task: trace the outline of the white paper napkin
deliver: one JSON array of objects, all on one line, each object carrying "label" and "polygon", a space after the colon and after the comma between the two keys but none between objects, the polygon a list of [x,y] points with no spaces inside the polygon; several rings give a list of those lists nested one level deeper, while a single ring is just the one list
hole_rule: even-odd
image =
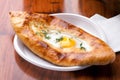
[{"label": "white paper napkin", "polygon": [[115,52],[116,52],[120,51],[120,14],[114,17],[108,19],[98,14],[96,14],[90,18],[93,22],[99,25],[98,27],[101,27],[105,33],[106,36],[108,40],[108,43],[110,46],[114,51]]}]

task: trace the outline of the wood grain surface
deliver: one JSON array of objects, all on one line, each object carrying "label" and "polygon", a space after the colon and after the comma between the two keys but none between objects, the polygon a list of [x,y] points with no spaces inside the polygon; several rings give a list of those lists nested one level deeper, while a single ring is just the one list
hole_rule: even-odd
[{"label": "wood grain surface", "polygon": [[11,26],[9,19],[9,12],[19,10],[31,12],[48,13],[62,13],[60,12],[74,13],[86,16],[86,17],[90,17],[96,13],[100,14],[103,16],[108,17],[106,18],[112,17],[120,13],[120,0],[0,0],[0,80],[119,80],[120,78],[120,52],[117,53],[117,56],[115,61],[111,64],[104,66],[92,66],[88,68],[83,70],[67,72],[63,72],[53,71],[41,68],[33,65],[25,60],[17,54],[14,48],[13,43],[14,34],[15,34]]}]

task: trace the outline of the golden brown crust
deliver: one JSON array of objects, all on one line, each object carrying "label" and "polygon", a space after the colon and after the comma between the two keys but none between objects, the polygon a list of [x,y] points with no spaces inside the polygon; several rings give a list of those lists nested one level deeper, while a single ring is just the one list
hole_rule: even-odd
[{"label": "golden brown crust", "polygon": [[[85,65],[104,65],[113,62],[115,59],[115,53],[113,51],[106,43],[99,39],[84,31],[83,30],[76,27],[70,24],[55,17],[49,15],[43,14],[39,14],[35,13],[31,14],[24,12],[10,12],[11,22],[13,27],[15,31],[18,36],[27,47],[37,55],[46,60],[57,65],[64,66],[68,66]],[[67,51],[69,52],[64,52],[64,51],[53,46],[48,43],[47,43],[40,38],[42,37],[39,37],[35,34],[33,30],[32,31],[29,24],[31,20],[37,22],[42,21],[42,24],[47,25],[48,28],[52,29],[56,29],[62,31],[67,31],[68,33],[76,36],[83,40],[84,40],[89,44],[92,49],[91,51],[80,51],[82,52],[72,49],[74,50]]]}]

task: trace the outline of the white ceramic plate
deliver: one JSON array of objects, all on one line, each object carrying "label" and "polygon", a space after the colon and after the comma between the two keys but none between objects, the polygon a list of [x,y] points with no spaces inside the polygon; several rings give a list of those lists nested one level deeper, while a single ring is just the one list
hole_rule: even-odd
[{"label": "white ceramic plate", "polygon": [[[70,71],[81,70],[86,68],[90,66],[91,65],[85,66],[81,66],[65,67],[57,66],[53,64],[48,62],[49,61],[44,60],[37,56],[28,49],[19,39],[15,34],[14,41],[14,47],[18,54],[23,58],[29,62],[39,67],[40,67],[51,70],[60,71]],[[50,15],[56,16],[70,23],[79,27],[92,34],[96,36],[97,37],[98,37],[106,42],[107,41],[103,31],[102,31],[100,27],[98,27],[87,18],[83,16],[75,14],[65,13],[60,13],[56,14],[52,14]]]}]

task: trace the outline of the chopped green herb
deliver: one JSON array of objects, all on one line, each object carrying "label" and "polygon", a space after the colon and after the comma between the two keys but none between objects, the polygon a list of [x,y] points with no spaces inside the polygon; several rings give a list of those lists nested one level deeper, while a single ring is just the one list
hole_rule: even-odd
[{"label": "chopped green herb", "polygon": [[45,35],[49,34],[44,30],[41,30],[41,32]]},{"label": "chopped green herb", "polygon": [[80,45],[81,48],[82,44],[82,42]]},{"label": "chopped green herb", "polygon": [[34,33],[39,36],[41,36],[43,35],[39,32]]},{"label": "chopped green herb", "polygon": [[87,49],[84,47],[79,48],[85,50]]},{"label": "chopped green herb", "polygon": [[85,49],[87,48],[83,47],[83,43],[80,44],[80,49],[87,50]]},{"label": "chopped green herb", "polygon": [[48,36],[48,35],[47,31],[43,30],[41,30],[41,32],[45,37],[46,39],[50,39],[52,37]]},{"label": "chopped green herb", "polygon": [[59,41],[63,40],[63,37],[59,37],[61,38],[56,38],[56,42],[61,42]]},{"label": "chopped green herb", "polygon": [[46,40],[47,39],[51,39],[51,37],[47,35],[45,35]]}]

